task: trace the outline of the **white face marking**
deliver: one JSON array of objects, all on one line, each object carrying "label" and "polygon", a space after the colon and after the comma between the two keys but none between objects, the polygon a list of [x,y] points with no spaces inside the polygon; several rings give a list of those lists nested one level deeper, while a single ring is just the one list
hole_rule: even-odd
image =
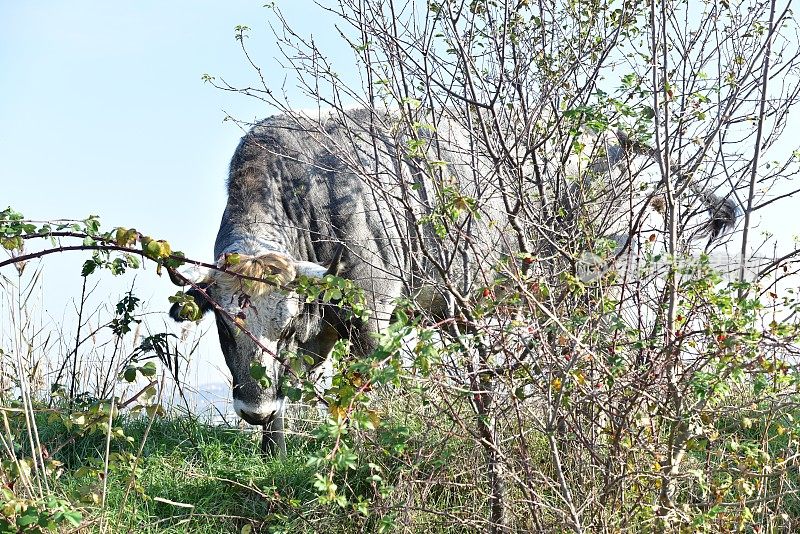
[{"label": "white face marking", "polygon": [[[246,329],[269,349],[275,344],[291,321],[301,310],[297,293],[281,291],[258,283],[254,288],[252,283],[245,281],[240,283],[220,283],[218,287],[219,303],[232,317],[242,317]],[[226,253],[233,252],[243,255],[242,264],[249,258],[257,258],[263,255],[275,254],[283,256],[290,266],[295,262],[273,241],[266,240],[267,247],[262,243],[255,244],[250,242],[238,241],[225,249]],[[261,273],[246,273],[252,276],[259,276]],[[221,256],[218,262],[223,260]]]},{"label": "white face marking", "polygon": [[[279,348],[279,341],[285,333],[293,319],[301,312],[300,296],[293,292],[270,291],[263,294],[250,297],[243,307],[239,307],[240,294],[226,295],[222,297],[222,306],[232,316],[242,320],[241,324],[247,332],[241,330],[237,327],[232,327],[236,339],[237,367],[240,373],[239,382],[249,380],[249,359],[254,353],[259,363],[267,369],[266,376],[271,382],[273,386],[277,386],[281,373],[281,364],[275,357]],[[250,335],[258,340],[260,347],[254,343]]]},{"label": "white face marking", "polygon": [[[237,327],[231,326],[236,342],[232,352],[226,355],[227,363],[237,385],[233,392],[235,409],[238,415],[248,420],[258,420],[268,417],[277,410],[279,401],[276,397],[281,378],[285,371],[279,357],[279,341],[301,309],[300,297],[295,293],[275,290],[250,297],[248,303],[240,302],[240,293],[220,295],[220,304],[232,317],[242,318],[242,325],[250,335]],[[263,366],[270,386],[262,389],[250,375],[251,365],[255,361]],[[248,413],[250,417],[242,416],[242,410]],[[251,339],[250,334],[258,341],[258,345]]]},{"label": "white face marking", "polygon": [[237,307],[236,313],[244,313],[244,325],[253,335],[266,344],[276,343],[289,324],[298,314],[300,309],[299,302],[299,296],[295,293],[284,293],[277,291],[272,291],[256,296],[250,298],[249,306],[243,309]]},{"label": "white face marking", "polygon": [[[231,320],[227,317],[223,319],[232,332],[235,342],[226,344],[223,348],[226,352],[226,361],[234,379],[234,409],[240,417],[254,424],[260,424],[283,407],[283,399],[278,398],[280,383],[285,371],[279,351],[279,341],[287,334],[292,322],[303,311],[303,304],[298,293],[279,289],[271,285],[239,280],[230,275],[217,273],[212,288],[213,296],[224,310],[244,328],[246,332],[231,324]],[[263,243],[240,241],[226,248],[225,252],[236,252],[243,256],[231,269],[249,276],[261,276],[262,272],[284,277],[282,283],[292,281],[298,269],[297,264],[290,256],[270,242],[267,251],[260,247]],[[269,386],[263,387],[250,374],[254,360],[264,367]],[[314,274],[324,267],[302,261],[301,268]]]}]

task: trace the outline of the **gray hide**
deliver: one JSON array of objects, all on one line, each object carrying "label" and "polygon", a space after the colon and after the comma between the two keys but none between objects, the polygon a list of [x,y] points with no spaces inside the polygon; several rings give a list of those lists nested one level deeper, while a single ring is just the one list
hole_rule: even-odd
[{"label": "gray hide", "polygon": [[[469,197],[478,198],[479,219],[463,214],[444,241],[433,238],[431,225],[411,225],[409,219],[430,215],[436,194],[432,182],[422,179],[421,163],[406,157],[407,145],[391,136],[386,116],[376,117],[363,109],[319,122],[285,115],[263,120],[243,137],[231,161],[227,203],[214,248],[215,259],[234,252],[246,257],[280,256],[294,263],[296,271],[319,276],[330,266],[330,271],[357,282],[364,290],[372,318],[367,322],[351,319],[336,306],[305,302],[292,292],[274,291],[251,297],[244,304],[236,287],[213,280],[201,283],[208,295],[232,316],[244,317],[247,329],[272,353],[298,350],[311,356],[316,364],[327,359],[337,339],[350,338],[356,357],[370,353],[374,347],[373,335],[387,324],[397,298],[408,294],[427,304],[435,315],[445,316],[452,307],[441,288],[441,277],[429,273],[448,271],[460,292],[467,296],[475,284],[491,283],[493,263],[502,255],[514,253],[517,241],[509,229],[496,177],[484,160],[472,158],[468,137],[442,123],[436,131],[437,142],[428,139],[427,158],[449,162],[440,178]],[[279,386],[285,371],[281,363],[240,332],[224,314],[215,312],[221,346],[233,379],[234,408],[248,423],[264,425],[267,445],[272,452],[285,450],[282,430],[284,398]],[[272,386],[263,389],[249,374],[253,360],[265,366]],[[205,312],[212,308],[197,290],[192,292]],[[341,260],[331,265],[339,243],[344,245]],[[606,171],[614,169],[622,158],[618,157],[604,166]],[[180,321],[177,306],[170,313]]]}]

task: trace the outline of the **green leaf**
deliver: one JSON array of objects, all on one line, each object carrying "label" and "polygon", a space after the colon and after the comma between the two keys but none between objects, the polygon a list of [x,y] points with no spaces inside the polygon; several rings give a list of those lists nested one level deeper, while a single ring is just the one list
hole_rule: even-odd
[{"label": "green leaf", "polygon": [[266,368],[258,362],[252,362],[250,368],[250,375],[253,379],[258,381],[266,377]]},{"label": "green leaf", "polygon": [[298,402],[302,397],[302,389],[290,386],[284,386],[284,391],[286,396],[293,402]]},{"label": "green leaf", "polygon": [[77,511],[64,511],[63,514],[63,518],[69,523],[74,526],[79,526],[82,520],[82,514]]},{"label": "green leaf", "polygon": [[130,366],[125,369],[125,370],[123,374],[124,379],[128,382],[133,382],[137,379],[136,378],[137,371],[135,367]]},{"label": "green leaf", "polygon": [[194,321],[199,321],[202,317],[202,313],[199,306],[195,301],[184,303],[181,308],[180,315],[185,318]]},{"label": "green leaf", "polygon": [[17,518],[17,526],[24,528],[38,522],[39,516],[36,510],[30,507],[25,513],[25,514]]},{"label": "green leaf", "polygon": [[93,260],[87,260],[83,265],[81,272],[81,276],[86,277],[94,272],[98,265],[96,261],[92,259]]},{"label": "green leaf", "polygon": [[85,225],[86,233],[91,235],[95,235],[99,232],[100,223],[98,217],[95,215],[91,215],[83,221]]},{"label": "green leaf", "polygon": [[226,267],[235,266],[241,262],[241,258],[240,254],[236,253],[226,253],[224,256],[224,266]]},{"label": "green leaf", "polygon": [[144,246],[144,250],[147,256],[154,259],[158,259],[161,254],[161,247],[157,241],[151,239],[147,241],[147,242]]},{"label": "green leaf", "polygon": [[143,376],[147,377],[151,377],[157,375],[157,370],[156,366],[154,362],[148,362],[139,370]]}]

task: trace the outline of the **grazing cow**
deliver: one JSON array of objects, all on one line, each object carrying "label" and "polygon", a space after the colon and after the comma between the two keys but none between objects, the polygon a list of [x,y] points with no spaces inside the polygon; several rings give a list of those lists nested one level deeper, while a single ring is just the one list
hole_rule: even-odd
[{"label": "grazing cow", "polygon": [[[506,212],[508,201],[494,163],[471,154],[468,136],[444,123],[437,126],[435,138],[424,132],[412,143],[378,123],[389,118],[359,110],[315,122],[295,115],[279,115],[260,122],[242,138],[230,165],[227,202],[213,251],[221,266],[228,254],[238,254],[238,262],[228,269],[249,277],[273,276],[280,286],[291,283],[299,273],[316,278],[331,273],[355,281],[364,291],[369,318],[361,321],[335,306],[308,303],[296,293],[215,271],[189,291],[204,312],[214,309],[221,347],[232,376],[234,409],[249,424],[265,426],[262,450],[285,452],[281,382],[286,370],[279,354],[291,351],[309,356],[313,367],[327,360],[337,339],[348,338],[357,356],[368,354],[374,349],[374,334],[387,324],[398,298],[407,295],[425,303],[433,314],[445,317],[454,304],[433,280],[444,281],[443,272],[458,273],[449,280],[466,296],[475,284],[487,285],[494,259],[514,253],[518,244]],[[453,217],[435,207],[442,201],[443,182],[449,189],[450,208],[481,216],[462,215],[445,239],[436,229],[436,216]],[[623,163],[624,145],[611,133],[613,145],[606,152],[606,163],[593,165],[591,172],[610,171]],[[706,199],[716,225],[726,203],[710,193]],[[266,368],[267,387],[250,376],[253,361]],[[446,161],[447,173],[435,187],[427,177],[445,167],[438,161]],[[231,317],[240,317],[251,335],[242,334]],[[169,312],[175,320],[182,320],[179,304]],[[424,159],[413,152],[423,145]],[[471,206],[466,199],[479,199]]]}]

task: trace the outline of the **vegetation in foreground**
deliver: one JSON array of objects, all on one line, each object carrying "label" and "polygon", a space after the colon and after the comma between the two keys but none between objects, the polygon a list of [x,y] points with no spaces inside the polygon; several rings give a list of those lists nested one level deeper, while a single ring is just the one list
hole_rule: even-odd
[{"label": "vegetation in foreground", "polygon": [[[346,87],[315,42],[294,33],[277,10],[278,43],[302,87],[346,118],[346,101],[390,109],[391,131],[398,133],[397,166],[411,160],[432,184],[423,214],[412,209],[383,215],[431,237],[406,256],[439,264],[439,277],[427,280],[448,298],[448,317],[427,316],[413,301],[401,304],[373,354],[353,356],[344,342],[336,347],[333,384],[318,396],[308,380],[282,384],[293,402],[323,396],[330,417],[302,430],[285,460],[261,460],[249,435],[163,417],[157,356],[165,373],[178,367],[174,335],[133,335],[143,315],[132,290],[92,332],[79,331],[74,345],[52,353],[40,326],[27,321],[26,303],[36,282],[33,260],[51,253],[88,250],[83,282],[104,270],[118,276],[146,261],[169,273],[189,261],[168,244],[131,228],[102,229],[96,216],[77,221],[34,221],[10,209],[0,212],[0,242],[20,276],[0,279],[5,301],[0,361],[2,524],[5,531],[192,532],[212,531],[597,532],[792,532],[799,526],[800,299],[789,278],[798,275],[798,249],[754,259],[758,211],[795,195],[800,153],[778,153],[791,110],[800,100],[799,84],[781,82],[800,67],[794,14],[776,1],[709,2],[577,2],[343,0],[328,12],[352,47],[364,87]],[[493,223],[483,208],[493,194],[501,194],[516,222],[508,239],[521,245],[506,257],[479,257],[483,278],[466,277],[457,267],[475,251],[470,228]],[[475,173],[460,181],[437,154],[441,124],[455,124],[464,135]],[[347,280],[328,277],[319,284],[303,281],[288,289],[322,305],[358,306]],[[737,207],[742,211],[740,256],[727,259],[727,281],[712,267],[709,256]],[[350,141],[332,156],[351,162],[373,195],[417,194],[417,184],[388,172],[397,188],[366,179],[387,174],[359,168]],[[276,88],[257,85],[237,89],[207,74],[205,81],[287,109]],[[622,172],[612,153],[646,156],[651,165]],[[198,303],[182,291],[170,298],[190,318],[198,318]],[[249,59],[249,28],[238,26],[235,37]],[[83,342],[106,333],[102,358]],[[286,367],[303,371],[302,356],[279,354]],[[234,254],[206,268],[224,269],[240,259]],[[252,366],[253,379],[267,379],[260,367]],[[617,145],[586,140],[616,137]],[[387,149],[378,135],[371,150]],[[88,324],[80,301],[78,324]]]},{"label": "vegetation in foreground", "polygon": [[[323,441],[307,434],[291,436],[286,458],[265,458],[259,454],[258,433],[207,424],[187,416],[123,417],[114,423],[110,445],[107,450],[107,426],[87,423],[82,432],[64,421],[75,421],[77,411],[51,410],[37,416],[37,427],[45,455],[48,472],[45,498],[23,499],[15,495],[26,476],[33,482],[31,462],[20,472],[4,460],[5,485],[0,532],[141,532],[145,533],[292,532],[455,532],[480,531],[480,524],[470,523],[469,514],[481,513],[482,493],[459,480],[479,470],[481,458],[467,444],[418,419],[411,427],[408,416],[384,422],[393,435],[377,432],[365,438],[356,462],[371,467],[337,475],[335,482],[342,485],[341,495],[349,498],[329,499],[312,462],[325,447]],[[798,430],[767,422],[753,406],[750,418],[721,418],[713,423],[723,447],[700,442],[690,446],[689,471],[701,481],[705,468],[717,473],[706,488],[719,504],[689,531],[759,531],[745,528],[754,517],[728,515],[724,512],[726,495],[752,495],[764,486],[758,478],[734,478],[730,475],[757,466],[770,472],[769,466],[791,462]],[[770,489],[787,493],[777,514],[784,519],[779,532],[799,527],[800,503],[793,490],[800,481],[795,469]],[[697,496],[697,484],[684,485],[680,498],[688,502]],[[546,461],[548,454],[546,442],[537,442],[531,452]],[[10,429],[24,430],[22,416],[5,417]],[[770,417],[774,421],[795,421],[800,414],[796,411]],[[623,498],[632,501],[645,488],[633,486]],[[30,451],[18,444],[16,450],[23,466]],[[379,489],[375,484],[375,469],[386,475]],[[363,500],[361,506],[346,502],[354,496]],[[422,492],[412,484],[424,482],[429,488]],[[535,531],[533,522],[523,528]]]},{"label": "vegetation in foreground", "polygon": [[[476,432],[475,390],[463,386],[458,371],[467,368],[465,347],[473,333],[445,343],[431,326],[401,311],[369,358],[354,359],[343,343],[336,348],[333,382],[324,394],[328,407],[327,418],[295,418],[287,458],[266,460],[258,455],[258,435],[240,429],[209,426],[189,417],[175,417],[161,400],[170,361],[162,333],[128,342],[141,313],[130,291],[114,308],[103,330],[112,341],[111,368],[96,369],[109,383],[95,387],[114,395],[68,394],[85,389],[73,374],[46,395],[35,388],[42,365],[17,361],[6,376],[1,414],[2,486],[1,529],[7,532],[84,531],[109,532],[485,532],[491,483],[481,434]],[[666,386],[653,378],[651,367],[608,351],[603,359],[567,350],[566,334],[581,335],[599,351],[610,346],[600,334],[580,333],[586,322],[609,319],[607,298],[561,325],[531,311],[553,343],[553,350],[511,372],[496,375],[494,411],[499,442],[504,444],[504,512],[509,527],[516,531],[563,532],[566,494],[586,504],[574,512],[601,531],[723,532],[728,531],[791,531],[800,516],[797,467],[800,462],[800,373],[783,357],[798,333],[795,323],[771,321],[761,300],[740,292],[742,284],[724,284],[712,269],[700,269],[681,284],[681,320],[706,323],[680,340],[685,351],[696,358],[678,362],[683,412],[657,400]],[[489,316],[502,313],[524,296],[505,290],[503,297],[482,300],[479,310]],[[13,347],[42,347],[39,330],[21,327]],[[619,321],[614,328],[620,340],[633,344],[641,333]],[[27,283],[5,282],[8,296],[25,302]],[[313,396],[313,384],[286,387],[299,400]],[[674,512],[663,518],[658,510],[666,486]],[[666,469],[669,447],[680,447],[680,463]],[[507,336],[505,348],[514,348],[513,330],[486,330],[490,335]],[[575,286],[576,299],[590,299],[596,288]],[[24,326],[25,308],[17,307],[14,324]],[[553,291],[539,283],[539,297]],[[417,341],[403,348],[410,335]]]},{"label": "vegetation in foreground", "polygon": [[[317,494],[310,481],[313,476],[300,449],[294,446],[287,458],[266,460],[259,453],[257,436],[239,429],[210,426],[189,418],[157,418],[151,422],[145,419],[123,422],[120,427],[130,441],[119,442],[110,455],[117,464],[110,466],[103,503],[103,476],[98,476],[97,459],[102,458],[105,444],[101,436],[84,438],[64,447],[59,455],[63,472],[50,490],[75,503],[84,503],[82,527],[100,532],[247,532],[249,528],[257,532],[279,532],[287,528],[304,531],[349,530],[343,523],[316,525],[314,509]],[[58,424],[43,429],[43,434],[52,432],[54,443],[69,437],[69,433]],[[125,451],[133,451],[133,456],[127,456]],[[141,446],[140,456],[135,456]]]},{"label": "vegetation in foreground", "polygon": [[[100,417],[75,425],[78,411],[47,410],[36,419],[48,476],[36,479],[33,457],[23,444],[16,447],[19,469],[4,461],[4,506],[0,520],[0,532],[84,531],[97,532],[336,532],[393,530],[395,516],[405,511],[401,502],[383,518],[371,518],[367,501],[357,501],[375,494],[378,466],[369,460],[386,465],[386,454],[365,458],[372,447],[367,446],[358,463],[372,466],[366,470],[357,468],[334,481],[344,486],[342,494],[359,494],[354,506],[342,498],[329,498],[330,483],[317,476],[313,460],[324,447],[318,438],[308,435],[290,437],[287,457],[270,459],[259,454],[259,434],[240,429],[206,424],[190,417],[124,417],[114,422],[109,443],[103,406],[94,405]],[[400,435],[375,436],[385,444],[393,440],[395,453],[420,445],[431,447],[444,436],[425,435],[419,426],[412,431],[421,433],[411,439],[412,429],[402,425],[394,428]],[[432,493],[428,505],[434,510],[473,499],[467,491],[448,491],[446,483]],[[426,521],[423,512],[414,512],[406,520],[413,530],[423,532],[452,531],[434,521]],[[419,464],[443,473],[456,445],[449,443],[436,457]],[[48,484],[45,497],[24,499],[17,495],[25,481]],[[26,424],[21,411],[8,418],[10,434],[23,437]],[[394,469],[401,472],[405,466],[396,462]]]}]

